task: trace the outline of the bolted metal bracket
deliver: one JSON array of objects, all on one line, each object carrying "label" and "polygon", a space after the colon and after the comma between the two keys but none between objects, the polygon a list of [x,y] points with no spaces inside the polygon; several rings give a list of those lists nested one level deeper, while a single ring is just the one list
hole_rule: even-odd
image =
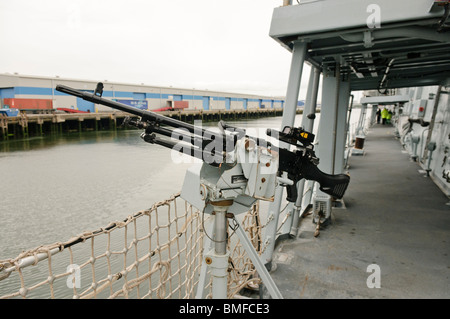
[{"label": "bolted metal bracket", "polygon": [[228,272],[229,258],[230,253],[228,252],[222,255],[220,255],[216,254],[214,249],[211,249],[205,256],[205,261],[208,266],[211,270],[211,275],[217,277],[226,277]]}]

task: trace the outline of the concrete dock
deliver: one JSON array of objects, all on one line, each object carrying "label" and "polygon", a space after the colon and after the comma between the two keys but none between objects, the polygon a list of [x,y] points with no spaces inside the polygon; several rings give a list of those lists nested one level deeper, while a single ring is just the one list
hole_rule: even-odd
[{"label": "concrete dock", "polygon": [[[331,299],[364,298],[450,298],[450,211],[449,200],[433,182],[422,171],[418,163],[411,161],[408,154],[403,153],[400,142],[394,137],[394,130],[392,126],[374,125],[366,138],[363,156],[354,156],[349,159],[351,181],[344,199],[345,208],[333,209],[331,223],[320,231],[318,238],[313,236],[315,228],[310,215],[302,218],[297,238],[282,241],[276,249],[274,257],[276,268],[271,274],[285,298],[310,298]],[[380,288],[373,287],[378,282]]]}]

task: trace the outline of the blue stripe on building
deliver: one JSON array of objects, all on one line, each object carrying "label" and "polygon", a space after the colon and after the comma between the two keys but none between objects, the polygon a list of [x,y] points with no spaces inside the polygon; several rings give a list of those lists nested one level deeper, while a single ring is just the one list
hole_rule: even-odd
[{"label": "blue stripe on building", "polygon": [[133,92],[132,95],[133,99],[138,100],[145,100],[146,98],[146,94],[144,93],[139,93]]},{"label": "blue stripe on building", "polygon": [[133,98],[133,93],[131,92],[118,91],[114,91],[114,95],[117,99],[118,97],[121,98]]},{"label": "blue stripe on building", "polygon": [[161,98],[161,94],[159,93],[146,93],[146,98],[155,99],[159,99]]},{"label": "blue stripe on building", "polygon": [[102,97],[113,97],[113,91],[103,91]]},{"label": "blue stripe on building", "polygon": [[21,94],[26,95],[52,95],[52,88],[48,88],[30,87],[25,87],[17,86],[19,87],[14,87],[14,94],[17,95]]}]

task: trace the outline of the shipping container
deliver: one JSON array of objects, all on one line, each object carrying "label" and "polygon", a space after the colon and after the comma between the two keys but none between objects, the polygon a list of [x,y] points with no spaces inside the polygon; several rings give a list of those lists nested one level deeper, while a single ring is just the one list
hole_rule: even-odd
[{"label": "shipping container", "polygon": [[53,109],[53,104],[51,99],[37,99],[15,98],[4,98],[3,100],[3,104],[6,108],[7,105],[10,108],[15,108],[21,110],[44,110]]},{"label": "shipping container", "polygon": [[176,109],[184,109],[189,107],[189,102],[187,101],[174,101],[174,103],[173,108]]},{"label": "shipping container", "polygon": [[189,102],[187,101],[178,101],[168,100],[166,103],[166,107],[172,109],[185,109],[189,107]]}]

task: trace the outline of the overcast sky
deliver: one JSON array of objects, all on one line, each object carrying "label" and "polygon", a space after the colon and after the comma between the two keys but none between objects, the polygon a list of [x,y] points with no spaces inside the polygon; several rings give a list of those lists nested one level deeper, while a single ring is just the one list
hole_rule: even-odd
[{"label": "overcast sky", "polygon": [[[0,53],[0,73],[17,73],[26,75],[53,76],[100,81],[104,80],[137,84],[216,90],[273,96],[285,96],[288,77],[291,54],[268,35],[273,9],[281,5],[283,0],[98,0],[0,0],[0,36],[2,49]],[[302,86],[306,85],[310,68],[306,67]],[[304,98],[305,92],[304,88],[299,95]]]}]

